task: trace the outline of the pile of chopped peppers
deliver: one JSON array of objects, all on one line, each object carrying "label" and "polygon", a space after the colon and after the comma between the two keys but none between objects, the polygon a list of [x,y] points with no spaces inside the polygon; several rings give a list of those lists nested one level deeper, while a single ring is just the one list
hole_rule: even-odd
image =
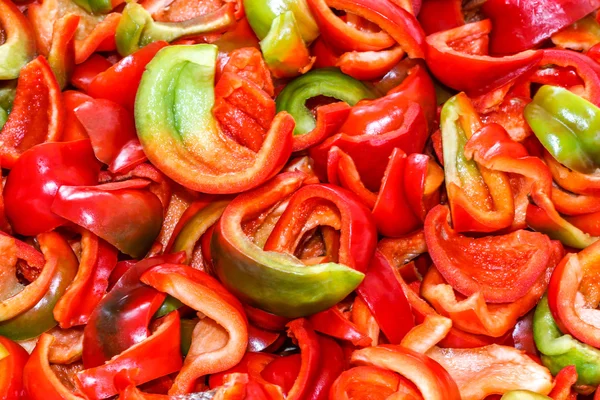
[{"label": "pile of chopped peppers", "polygon": [[600,400],[600,0],[0,0],[0,400],[166,400],[171,399],[258,400]]}]

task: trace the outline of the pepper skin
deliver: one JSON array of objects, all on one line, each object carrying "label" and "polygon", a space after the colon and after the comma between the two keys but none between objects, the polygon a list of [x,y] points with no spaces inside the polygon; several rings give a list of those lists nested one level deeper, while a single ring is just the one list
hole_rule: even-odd
[{"label": "pepper skin", "polygon": [[5,37],[0,48],[0,80],[17,79],[22,68],[34,58],[36,50],[35,40],[31,25],[25,16],[11,0],[0,0],[0,25],[3,28]]},{"label": "pepper skin", "polygon": [[[250,240],[244,233],[241,225],[247,215],[253,215],[260,210],[267,210],[300,187],[306,175],[298,172],[282,173],[261,187],[240,196],[233,200],[225,210],[213,234],[211,249],[215,271],[221,282],[239,298],[253,306],[275,314],[291,318],[315,313],[333,306],[355,289],[364,277],[363,273],[341,264],[331,263],[306,266],[301,261],[287,253],[266,252]],[[366,265],[356,265],[357,268],[366,268]],[[352,256],[348,253],[348,259],[352,261]]]},{"label": "pepper skin", "polygon": [[[244,191],[259,185],[277,173],[289,158],[292,144],[293,119],[288,113],[279,113],[275,117],[259,151],[254,152],[221,133],[220,129],[211,112],[214,101],[213,83],[217,53],[217,48],[211,44],[190,46],[170,46],[161,50],[148,65],[141,82],[136,99],[135,112],[136,127],[140,141],[150,161],[168,176],[188,188],[208,193],[232,193]],[[256,86],[257,91],[263,92]]]}]

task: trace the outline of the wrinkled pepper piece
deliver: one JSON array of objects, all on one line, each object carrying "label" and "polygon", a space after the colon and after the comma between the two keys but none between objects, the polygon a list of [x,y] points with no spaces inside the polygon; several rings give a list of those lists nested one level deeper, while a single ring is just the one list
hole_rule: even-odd
[{"label": "wrinkled pepper piece", "polygon": [[36,50],[36,43],[32,28],[29,22],[25,16],[13,2],[9,0],[2,0],[0,3],[0,25],[4,32],[2,45],[0,45],[0,80],[15,79],[19,77],[22,68],[34,58]]},{"label": "wrinkled pepper piece", "polygon": [[136,97],[135,117],[138,136],[148,158],[168,176],[186,187],[208,193],[231,193],[240,192],[258,186],[279,171],[288,159],[291,152],[293,118],[287,113],[277,114],[265,136],[262,146],[258,152],[254,152],[222,134],[211,112],[214,101],[213,83],[217,51],[217,47],[210,45],[170,46],[161,50],[148,65]]},{"label": "wrinkled pepper piece", "polygon": [[217,280],[205,273],[184,265],[166,264],[152,267],[141,276],[141,281],[176,298],[188,306],[196,310],[204,316],[198,323],[194,329],[191,346],[184,363],[168,394],[174,395],[190,393],[193,389],[197,379],[209,374],[223,371],[237,364],[242,358],[246,350],[248,338],[247,321],[242,307],[239,301],[227,291]]},{"label": "wrinkled pepper piece", "polygon": [[534,316],[533,325],[534,338],[536,346],[540,352],[542,363],[555,375],[565,367],[569,365],[575,365],[578,377],[576,384],[596,386],[600,383],[600,350],[581,342],[569,335],[561,332],[552,315],[548,302],[548,298],[544,296],[537,306]]},{"label": "wrinkled pepper piece", "polygon": [[281,92],[276,99],[277,111],[288,111],[297,123],[294,132],[295,136],[306,134],[315,129],[316,125],[315,118],[305,104],[308,99],[319,96],[333,97],[352,106],[361,100],[375,98],[374,93],[363,83],[341,72],[336,68],[324,68],[311,71],[291,81]]},{"label": "wrinkled pepper piece", "polygon": [[138,3],[127,3],[117,29],[115,38],[118,52],[124,57],[133,53],[141,48],[154,42],[161,41],[171,42],[182,37],[197,35],[224,30],[229,27],[235,22],[234,9],[234,3],[228,3],[214,12],[202,15],[192,19],[180,22],[164,22],[154,21],[151,14]]},{"label": "wrinkled pepper piece", "polygon": [[[264,251],[245,235],[241,224],[247,218],[271,207],[299,188],[305,178],[304,172],[290,172],[278,175],[263,186],[245,194],[240,195],[227,206],[213,234],[211,249],[215,271],[222,283],[239,298],[253,306],[275,314],[291,318],[315,313],[335,305],[357,287],[364,277],[363,273],[341,264],[331,263],[307,266],[290,254]],[[356,263],[348,253],[347,258]],[[355,267],[366,268],[364,264]],[[262,289],[257,293],[257,286]]]},{"label": "wrinkled pepper piece", "polygon": [[600,127],[600,108],[586,100],[564,88],[545,85],[538,90],[532,101],[525,107],[524,114],[529,125],[546,150],[560,163],[573,170],[584,173],[592,173],[600,164],[600,153],[597,149],[598,143],[596,132]]}]

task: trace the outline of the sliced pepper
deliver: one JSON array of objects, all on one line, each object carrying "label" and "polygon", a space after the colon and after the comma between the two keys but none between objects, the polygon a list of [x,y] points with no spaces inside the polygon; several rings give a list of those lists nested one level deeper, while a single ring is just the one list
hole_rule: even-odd
[{"label": "sliced pepper", "polygon": [[[272,207],[299,188],[306,176],[299,171],[280,174],[263,186],[245,194],[240,195],[227,206],[214,232],[211,247],[214,268],[221,282],[239,298],[252,305],[281,316],[292,317],[311,314],[331,307],[349,294],[362,280],[364,276],[361,272],[341,264],[331,263],[307,266],[295,257],[287,253],[265,252],[243,233],[242,223],[248,218]],[[361,260],[368,259],[368,253],[360,250]],[[346,240],[360,242],[359,237],[351,238],[350,233]],[[346,254],[350,263],[357,263],[350,254]],[[365,264],[354,264],[358,268],[366,268]],[[293,217],[293,211],[289,210],[288,215]],[[261,288],[260,292],[255,291],[257,287]]]},{"label": "sliced pepper", "polygon": [[268,66],[275,78],[287,78],[297,76],[309,70],[312,66],[314,59],[310,55],[308,48],[302,39],[300,29],[292,11],[288,11],[276,17],[273,21],[269,32],[260,43],[262,53]]},{"label": "sliced pepper", "polygon": [[281,169],[291,154],[293,119],[286,113],[279,113],[273,121],[257,154],[222,134],[211,112],[214,101],[213,85],[217,48],[211,45],[191,46],[170,46],[161,50],[148,65],[141,82],[137,97],[135,111],[138,136],[149,159],[167,175],[186,187],[208,193],[228,193],[244,191],[261,184]]},{"label": "sliced pepper", "polygon": [[441,365],[455,381],[459,388],[462,400],[477,400],[493,394],[502,394],[511,390],[528,390],[544,395],[549,394],[553,386],[553,380],[550,372],[523,352],[511,347],[494,344],[474,349],[442,349],[436,347],[426,353],[430,357]]},{"label": "sliced pepper", "polygon": [[35,145],[46,142],[57,141],[61,138],[64,120],[64,111],[61,99],[61,90],[50,66],[44,57],[39,56],[21,69],[12,110],[0,133],[0,142],[1,146],[0,159],[3,168],[11,168],[24,152]]},{"label": "sliced pepper", "polygon": [[385,399],[397,392],[401,377],[396,373],[386,369],[372,366],[358,366],[342,372],[336,380],[331,389],[330,400],[358,400],[367,396],[371,396],[374,400]]},{"label": "sliced pepper", "polygon": [[261,40],[265,38],[268,34],[276,17],[289,11],[291,11],[298,24],[299,31],[304,42],[310,43],[318,37],[319,31],[317,26],[305,0],[280,0],[276,1],[254,0],[244,0],[244,10],[249,23],[257,37]]},{"label": "sliced pepper", "polygon": [[[0,335],[16,340],[24,340],[36,337],[57,325],[53,315],[53,310],[56,304],[73,280],[77,272],[78,263],[74,253],[65,239],[55,232],[39,234],[37,238],[46,262],[44,270],[52,271],[47,290],[39,292],[39,300],[30,308],[9,319],[4,319],[0,324]],[[24,290],[37,290],[30,283]],[[2,305],[11,308],[5,301]],[[19,294],[12,299],[18,299]],[[36,280],[42,278],[41,274]],[[12,307],[12,312],[16,308]]]},{"label": "sliced pepper", "polygon": [[499,54],[510,54],[530,49],[547,39],[554,33],[580,19],[600,7],[600,2],[596,0],[588,1],[553,1],[541,0],[534,3],[524,3],[517,0],[492,0],[483,5],[483,11],[492,21],[494,28],[492,32],[490,43],[492,52]]},{"label": "sliced pepper", "polygon": [[464,25],[465,19],[463,15],[462,4],[461,0],[424,0],[422,4],[420,13],[418,15],[418,19],[423,29],[427,35],[441,31],[444,31]]},{"label": "sliced pepper", "polygon": [[75,41],[74,37],[80,20],[79,16],[73,14],[69,14],[55,21],[52,36],[52,41],[48,56],[48,62],[52,69],[57,80],[59,87],[63,90],[68,83],[75,67]]},{"label": "sliced pepper", "polygon": [[497,88],[536,68],[542,57],[542,53],[538,51],[527,51],[510,56],[497,58],[486,55],[469,52],[461,48],[461,44],[468,45],[490,33],[493,24],[488,20],[482,20],[444,31],[432,34],[427,37],[426,58],[429,67],[434,76],[447,86],[460,91],[465,91],[471,95],[481,94]]},{"label": "sliced pepper", "polygon": [[440,205],[431,210],[426,218],[424,231],[430,256],[440,272],[454,289],[466,296],[481,292],[486,301],[492,303],[506,303],[515,301],[525,295],[547,268],[551,254],[551,243],[547,236],[543,234],[521,230],[504,235],[474,238],[458,235],[448,224],[448,208]]},{"label": "sliced pepper", "polygon": [[66,329],[76,325],[83,325],[88,322],[92,313],[106,292],[108,285],[108,279],[117,262],[117,250],[112,246],[89,231],[84,231],[81,240],[82,252],[77,273],[72,283],[64,293],[54,308],[54,316],[62,328]]},{"label": "sliced pepper", "polygon": [[[163,208],[158,196],[146,189],[150,182],[142,179],[133,179],[123,182],[111,183],[95,186],[61,186],[52,204],[51,209],[54,213],[94,233],[123,252],[134,257],[143,257],[149,250],[160,231],[163,219]],[[128,221],[130,225],[129,229],[123,229],[122,221]]]},{"label": "sliced pepper", "polygon": [[119,354],[150,336],[149,324],[153,316],[165,299],[165,295],[141,283],[139,279],[145,271],[156,265],[171,262],[181,262],[184,258],[184,253],[180,253],[148,258],[137,263],[127,270],[107,294],[102,299],[92,313],[89,320],[84,329],[83,354],[83,363],[86,368],[91,368],[99,366]]},{"label": "sliced pepper", "polygon": [[474,133],[482,127],[480,118],[465,94],[461,93],[446,101],[440,114],[445,179],[454,229],[461,231],[490,232],[509,227],[515,218],[514,199],[508,175],[502,172],[491,171],[472,160],[468,160],[464,154],[464,146]]},{"label": "sliced pepper", "polygon": [[296,122],[296,126],[294,130],[294,135],[297,136],[307,134],[316,128],[316,124],[315,118],[305,104],[308,99],[319,96],[325,96],[332,97],[345,102],[352,106],[361,100],[368,98],[373,98],[376,96],[363,83],[341,72],[336,68],[324,68],[311,71],[295,79],[285,86],[276,99],[277,111],[286,111],[290,113]]},{"label": "sliced pepper", "polygon": [[8,400],[13,399],[18,399],[23,398],[26,394],[23,385],[23,369],[30,355],[18,344],[5,337],[0,336],[0,398]]},{"label": "sliced pepper", "polygon": [[247,328],[247,323],[243,309],[238,300],[234,297],[215,279],[205,273],[184,265],[166,264],[153,267],[145,272],[141,277],[141,281],[180,300],[180,301],[207,317],[200,320],[194,329],[191,346],[182,368],[169,391],[171,395],[190,393],[193,389],[197,379],[209,374],[223,371],[237,364],[242,358],[246,350],[248,337]]},{"label": "sliced pepper", "polygon": [[437,362],[429,357],[398,345],[381,345],[358,350],[352,352],[351,363],[378,367],[394,371],[407,378],[416,385],[423,398],[433,400],[457,400],[462,398],[457,384],[446,370]]},{"label": "sliced pepper", "polygon": [[123,369],[129,370],[135,384],[139,385],[180,370],[182,365],[182,359],[179,353],[180,345],[180,323],[178,312],[174,311],[157,322],[159,324],[155,331],[148,337],[112,358],[102,365],[79,372],[75,376],[75,383],[78,389],[89,399],[102,399],[110,397],[118,393],[114,383],[116,374]]},{"label": "sliced pepper", "polygon": [[525,108],[524,115],[536,136],[552,156],[558,161],[569,168],[584,173],[592,173],[600,163],[600,153],[597,149],[598,143],[596,136],[596,131],[600,125],[600,108],[566,89],[545,85],[540,88],[531,102]]},{"label": "sliced pepper", "polygon": [[600,350],[579,341],[568,334],[563,334],[560,330],[553,317],[548,303],[548,299],[545,295],[537,306],[534,316],[533,325],[533,330],[536,346],[541,354],[541,359],[544,365],[555,375],[564,368],[570,365],[575,365],[578,377],[577,382],[578,385],[584,385],[597,386],[600,382]]},{"label": "sliced pepper", "polygon": [[15,79],[19,77],[22,68],[34,58],[36,50],[36,44],[31,25],[25,16],[13,2],[9,0],[2,0],[0,3],[0,24],[4,33],[4,39],[0,48],[0,80]]},{"label": "sliced pepper", "polygon": [[181,22],[164,22],[154,21],[151,14],[138,3],[128,3],[123,11],[122,17],[116,30],[115,38],[118,52],[124,57],[133,53],[141,48],[154,42],[161,41],[171,42],[179,38],[224,30],[229,27],[235,22],[234,9],[234,3],[227,3],[216,11]]}]

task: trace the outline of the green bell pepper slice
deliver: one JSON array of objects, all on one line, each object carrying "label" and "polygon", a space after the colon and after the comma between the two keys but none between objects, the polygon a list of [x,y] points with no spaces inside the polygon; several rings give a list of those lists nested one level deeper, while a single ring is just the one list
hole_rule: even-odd
[{"label": "green bell pepper slice", "polygon": [[543,400],[548,399],[546,400],[551,400],[550,397],[526,390],[514,390],[506,393],[501,397],[501,400]]},{"label": "green bell pepper slice", "polygon": [[335,305],[353,291],[363,280],[365,274],[344,265],[335,263],[325,263],[312,266],[308,266],[290,254],[264,250],[248,237],[240,225],[250,217],[274,208],[282,200],[299,188],[306,176],[300,172],[292,172],[278,175],[263,186],[236,197],[225,210],[212,236],[211,248],[214,270],[224,286],[243,302],[271,313],[289,318],[296,318],[314,314]]},{"label": "green bell pepper slice", "polygon": [[111,0],[71,0],[77,5],[85,10],[89,13],[94,14],[106,14],[110,12],[113,8]]},{"label": "green bell pepper slice", "polygon": [[312,65],[312,62],[309,51],[301,36],[301,33],[293,13],[291,11],[287,11],[274,19],[269,32],[264,39],[259,43],[266,63],[273,74],[277,78],[295,77]]},{"label": "green bell pepper slice", "polygon": [[566,89],[559,87],[545,85],[538,90],[531,103],[526,106],[524,112],[525,118],[536,136],[549,153],[558,161],[569,168],[584,173],[592,173],[600,164],[600,108]]},{"label": "green bell pepper slice", "polygon": [[302,38],[306,43],[310,43],[318,37],[319,33],[319,29],[316,22],[312,16],[306,0],[244,0],[243,4],[247,19],[252,29],[258,38],[262,40],[266,37],[270,30],[274,19],[280,15],[288,11],[292,12],[298,24],[299,31]]},{"label": "green bell pepper slice", "polygon": [[303,135],[313,130],[317,124],[315,118],[305,104],[308,99],[318,96],[325,96],[332,97],[345,102],[353,106],[359,101],[365,99],[372,99],[376,97],[375,93],[360,81],[345,74],[336,68],[324,68],[311,71],[291,81],[286,86],[276,98],[277,111],[287,111],[293,116],[296,123],[294,135]]},{"label": "green bell pepper slice", "polygon": [[542,362],[555,376],[563,368],[570,365],[575,365],[578,376],[577,385],[599,386],[600,382],[600,350],[592,347],[577,340],[570,335],[563,335],[556,323],[549,308],[547,296],[544,296],[538,304],[534,314],[533,325],[533,333],[536,346],[540,352]]},{"label": "green bell pepper slice", "polygon": [[123,11],[121,19],[117,27],[115,38],[118,51],[122,56],[126,56],[151,43],[162,40],[170,42],[183,37],[196,35],[218,31],[226,28],[235,23],[233,5],[222,7],[214,12],[181,22],[160,22],[154,21],[150,13],[137,3],[128,3]]},{"label": "green bell pepper slice", "polygon": [[31,25],[28,20],[18,7],[9,0],[0,0],[0,25],[4,30],[5,39],[3,44],[0,45],[0,81],[18,78],[21,69],[36,56],[36,44],[35,39]]},{"label": "green bell pepper slice", "polygon": [[57,264],[57,270],[46,293],[34,307],[13,318],[0,323],[0,336],[4,336],[12,340],[26,340],[34,338],[51,329],[58,324],[54,318],[53,311],[54,307],[76,276],[79,265],[78,260],[66,240],[56,233],[50,232],[38,236],[42,252],[46,259],[56,258]]}]

